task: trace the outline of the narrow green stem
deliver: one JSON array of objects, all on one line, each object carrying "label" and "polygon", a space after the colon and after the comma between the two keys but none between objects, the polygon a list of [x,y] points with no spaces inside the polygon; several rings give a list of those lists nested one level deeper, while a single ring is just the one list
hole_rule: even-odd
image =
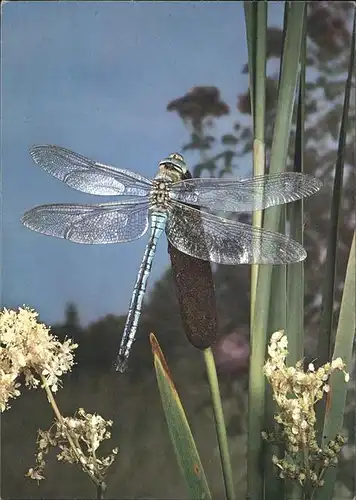
[{"label": "narrow green stem", "polygon": [[78,452],[79,447],[75,443],[73,439],[68,430],[67,426],[61,413],[57,405],[52,392],[45,379],[40,373],[40,376],[42,381],[43,387],[47,395],[48,400],[51,405],[57,419],[61,425],[63,429],[66,434],[68,441],[73,451],[76,456],[79,464],[80,462],[81,454],[82,453]]},{"label": "narrow green stem", "polygon": [[106,487],[106,483],[102,482],[98,483],[100,484],[97,484],[97,500],[103,500],[104,498],[104,494]]},{"label": "narrow green stem", "polygon": [[209,383],[210,390],[211,394],[218,441],[225,487],[227,500],[232,500],[236,499],[234,488],[232,471],[228,446],[226,430],[218,381],[214,359],[212,349],[209,347],[203,351]]}]

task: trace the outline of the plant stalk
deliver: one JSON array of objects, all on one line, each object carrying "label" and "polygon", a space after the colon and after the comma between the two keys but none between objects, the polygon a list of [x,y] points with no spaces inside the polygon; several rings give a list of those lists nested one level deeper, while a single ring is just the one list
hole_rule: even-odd
[{"label": "plant stalk", "polygon": [[228,447],[226,428],[225,424],[219,387],[214,358],[212,350],[210,347],[203,351],[204,353],[204,357],[208,378],[210,391],[212,399],[213,410],[217,432],[217,436],[224,480],[226,495],[227,500],[235,500],[236,498],[234,488],[233,478],[230,457]]}]

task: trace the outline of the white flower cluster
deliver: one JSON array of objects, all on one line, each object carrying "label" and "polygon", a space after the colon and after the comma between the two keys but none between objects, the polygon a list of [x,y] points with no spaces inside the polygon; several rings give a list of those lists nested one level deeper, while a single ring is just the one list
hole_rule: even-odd
[{"label": "white flower cluster", "polygon": [[[77,412],[74,417],[64,417],[62,424],[56,421],[48,431],[39,430],[37,444],[38,450],[36,456],[36,467],[29,470],[27,474],[30,478],[37,480],[44,479],[43,472],[45,464],[44,456],[49,452],[51,447],[57,447],[61,450],[57,455],[57,459],[64,462],[77,464],[97,482],[102,482],[107,469],[111,466],[115,459],[118,452],[118,448],[114,448],[110,454],[106,457],[99,458],[95,453],[103,440],[110,439],[111,434],[108,429],[114,423],[110,420],[106,421],[98,414],[94,414],[86,413],[84,409],[80,408]],[[74,448],[68,439],[68,435],[75,445]]]},{"label": "white flower cluster", "polygon": [[45,325],[37,321],[38,313],[26,307],[20,308],[16,311],[5,309],[0,312],[0,410],[3,411],[9,407],[8,402],[10,398],[14,398],[20,395],[19,386],[20,388],[19,376],[24,375],[25,385],[36,388],[40,384],[41,376],[53,392],[57,392],[60,381],[60,377],[71,369],[74,363],[73,350],[78,347],[69,338],[62,343],[50,333],[50,329]]},{"label": "white flower cluster", "polygon": [[[314,406],[330,389],[327,382],[333,371],[339,370],[344,372],[346,383],[349,379],[349,375],[344,371],[345,365],[340,357],[315,370],[313,362],[309,364],[307,372],[303,371],[303,361],[296,362],[296,366],[286,366],[288,339],[282,330],[272,334],[268,348],[269,357],[264,366],[264,372],[271,385],[273,392],[273,397],[278,407],[278,411],[275,418],[280,430],[276,432],[262,432],[263,439],[276,444],[283,442],[286,450],[286,457],[281,459],[274,455],[273,462],[280,470],[280,476],[298,480],[301,485],[308,479],[315,486],[322,486],[323,480],[314,471],[315,463],[321,464],[321,468],[337,464],[337,456],[344,441],[339,435],[323,449],[318,446],[316,438],[316,418]],[[306,469],[298,463],[298,454],[302,455],[308,449],[309,464]]]}]

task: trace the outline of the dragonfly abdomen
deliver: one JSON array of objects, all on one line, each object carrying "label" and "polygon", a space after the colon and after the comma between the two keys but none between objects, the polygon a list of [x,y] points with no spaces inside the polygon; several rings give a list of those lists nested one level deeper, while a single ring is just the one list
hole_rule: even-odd
[{"label": "dragonfly abdomen", "polygon": [[165,212],[161,211],[153,211],[151,214],[151,235],[143,257],[135,284],[128,314],[117,359],[116,370],[122,372],[126,371],[128,359],[132,345],[134,341],[142,308],[143,300],[147,285],[148,278],[151,270],[153,260],[156,250],[158,240],[165,228],[167,216]]}]

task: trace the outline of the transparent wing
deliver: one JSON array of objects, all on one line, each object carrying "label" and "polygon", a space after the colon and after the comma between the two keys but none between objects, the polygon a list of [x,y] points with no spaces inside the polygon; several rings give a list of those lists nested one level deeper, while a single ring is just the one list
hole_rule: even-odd
[{"label": "transparent wing", "polygon": [[148,196],[151,189],[151,181],[136,173],[125,170],[119,169],[96,162],[64,148],[53,145],[38,145],[31,148],[30,153],[35,163],[39,165],[46,171],[65,183],[71,187],[83,192],[96,195],[127,195]]},{"label": "transparent wing", "polygon": [[222,264],[281,264],[297,262],[305,259],[306,253],[303,247],[298,243],[281,234],[259,229],[249,225],[224,219],[176,202],[171,202],[166,228],[167,236],[172,245],[182,252],[194,257]]},{"label": "transparent wing", "polygon": [[54,204],[38,206],[26,212],[22,217],[22,221],[25,226],[35,231],[48,235],[67,239],[77,243],[91,244],[114,243],[130,241],[141,237],[146,231],[148,227],[148,202],[138,202],[125,201],[117,203],[106,203],[94,205],[66,204]]},{"label": "transparent wing", "polygon": [[170,188],[170,197],[175,200],[215,210],[238,212],[247,212],[264,209],[269,207],[294,201],[308,196],[318,191],[322,185],[321,181],[309,175],[292,172],[283,173],[260,176],[244,180],[211,179],[207,178],[195,178],[176,182]]}]

